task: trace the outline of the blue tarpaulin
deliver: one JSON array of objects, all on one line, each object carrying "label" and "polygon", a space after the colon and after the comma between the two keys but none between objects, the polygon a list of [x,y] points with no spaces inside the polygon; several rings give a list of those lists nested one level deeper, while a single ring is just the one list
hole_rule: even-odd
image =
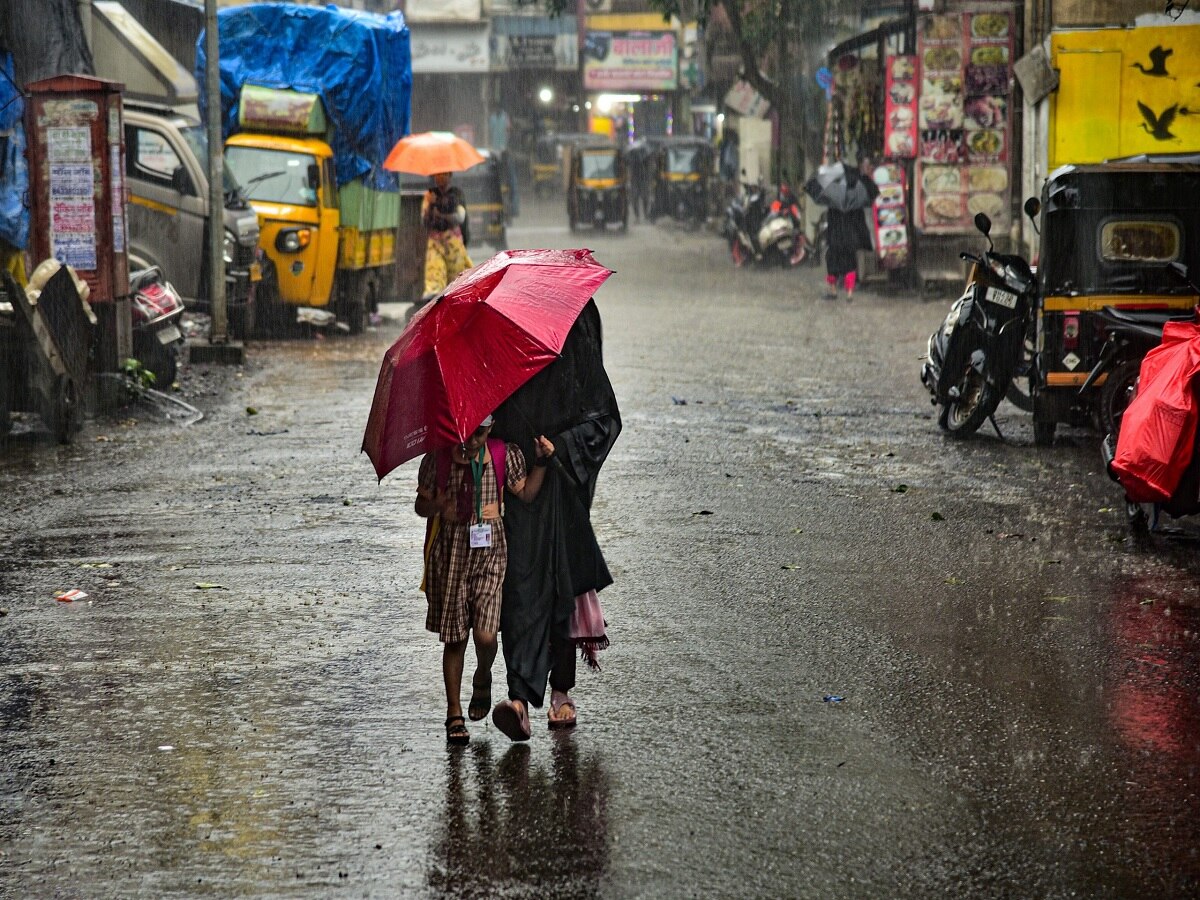
[{"label": "blue tarpaulin", "polygon": [[27,246],[29,227],[29,210],[24,206],[29,187],[28,171],[25,156],[25,137],[23,125],[24,101],[14,82],[14,62],[11,54],[4,53],[0,55],[0,239],[21,250]]},{"label": "blue tarpaulin", "polygon": [[[331,142],[339,185],[365,176],[376,189],[396,189],[396,177],[380,166],[395,143],[409,132],[412,77],[409,30],[400,11],[382,15],[338,8],[259,3],[220,10],[218,18],[223,133],[226,137],[237,131],[238,98],[243,84],[319,94],[332,129]],[[197,41],[196,77],[200,85],[200,110],[206,112],[204,34]]]}]

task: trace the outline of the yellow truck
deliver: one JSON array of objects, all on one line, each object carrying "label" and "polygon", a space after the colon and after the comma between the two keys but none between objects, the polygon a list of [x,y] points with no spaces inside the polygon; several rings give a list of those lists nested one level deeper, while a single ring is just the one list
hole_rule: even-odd
[{"label": "yellow truck", "polygon": [[[202,85],[200,107],[219,101],[227,162],[257,214],[265,263],[257,304],[265,330],[280,330],[296,320],[300,306],[330,311],[354,334],[363,330],[375,305],[390,299],[414,299],[420,296],[424,250],[419,213],[420,193],[402,194],[396,175],[382,168],[389,151],[409,130],[412,80],[410,34],[401,11],[383,15],[339,8],[279,3],[239,5],[218,11],[220,96],[209,98]],[[204,70],[203,40],[197,44],[197,71]]]},{"label": "yellow truck", "polygon": [[419,194],[373,189],[364,178],[337,186],[333,151],[327,138],[330,127],[319,95],[247,85],[241,89],[238,119],[239,130],[226,141],[227,162],[259,217],[260,245],[268,261],[265,288],[260,295],[260,323],[273,331],[295,318],[295,307],[329,308],[354,334],[363,331],[369,314],[382,300],[411,298],[420,278],[418,252]]}]

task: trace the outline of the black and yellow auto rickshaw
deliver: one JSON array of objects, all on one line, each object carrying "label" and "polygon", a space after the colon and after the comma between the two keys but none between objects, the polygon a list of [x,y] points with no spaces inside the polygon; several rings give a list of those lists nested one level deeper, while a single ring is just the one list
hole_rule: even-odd
[{"label": "black and yellow auto rickshaw", "polygon": [[714,167],[715,154],[711,145],[701,138],[685,137],[655,139],[653,196],[649,215],[652,222],[658,218],[669,216],[680,222],[696,226],[702,224],[707,217],[709,205],[709,183]]},{"label": "black and yellow auto rickshaw", "polygon": [[562,163],[562,152],[556,133],[547,133],[539,136],[535,141],[530,166],[530,175],[535,196],[541,199],[552,197],[560,188],[563,176]]},{"label": "black and yellow auto rickshaw", "polygon": [[477,148],[485,161],[453,176],[454,183],[463,191],[468,214],[470,236],[473,242],[485,242],[498,250],[507,249],[506,224],[508,217],[509,190],[501,156],[493,151],[482,148]]},{"label": "black and yellow auto rickshaw", "polygon": [[573,231],[587,223],[599,229],[615,222],[624,231],[628,225],[628,190],[625,154],[622,148],[612,143],[581,142],[571,146],[569,154],[567,205],[569,227]]},{"label": "black and yellow auto rickshaw", "polygon": [[1031,362],[1029,381],[1036,444],[1051,444],[1057,423],[1085,424],[1095,420],[1103,432],[1110,432],[1130,398],[1143,355],[1155,342],[1115,342],[1113,323],[1123,318],[1161,324],[1168,317],[1189,317],[1199,298],[1172,263],[1184,263],[1194,279],[1200,271],[1200,163],[1121,161],[1101,164],[1070,166],[1052,172],[1043,190],[1040,206],[1041,247],[1037,269],[1039,298],[1036,331],[1030,338]]}]

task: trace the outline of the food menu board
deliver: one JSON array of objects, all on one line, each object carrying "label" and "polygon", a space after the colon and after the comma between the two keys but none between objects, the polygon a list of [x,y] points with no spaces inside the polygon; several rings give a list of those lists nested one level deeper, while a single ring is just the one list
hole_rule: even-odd
[{"label": "food menu board", "polygon": [[912,158],[916,156],[917,140],[917,58],[913,56],[889,56],[886,61],[886,113],[884,155],[889,158]]},{"label": "food menu board", "polygon": [[873,205],[872,216],[875,232],[875,244],[881,267],[885,269],[901,268],[908,263],[909,251],[905,174],[905,166],[899,163],[886,163],[873,170],[872,177],[879,189],[879,194]]},{"label": "food menu board", "polygon": [[1011,101],[1013,26],[1011,13],[1004,11],[979,11],[963,14],[926,16],[920,21],[918,46],[920,96],[918,102],[918,160],[915,169],[915,225],[925,233],[955,233],[971,230],[974,215],[983,211],[1000,227],[1009,224],[1011,203],[1010,177]]}]

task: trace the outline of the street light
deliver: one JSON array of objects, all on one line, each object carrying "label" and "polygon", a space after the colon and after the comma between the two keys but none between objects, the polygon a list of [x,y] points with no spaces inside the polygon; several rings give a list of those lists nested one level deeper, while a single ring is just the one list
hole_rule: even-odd
[{"label": "street light", "polygon": [[538,97],[542,104],[549,105],[553,99],[553,90],[549,87],[543,87],[539,90]]}]

